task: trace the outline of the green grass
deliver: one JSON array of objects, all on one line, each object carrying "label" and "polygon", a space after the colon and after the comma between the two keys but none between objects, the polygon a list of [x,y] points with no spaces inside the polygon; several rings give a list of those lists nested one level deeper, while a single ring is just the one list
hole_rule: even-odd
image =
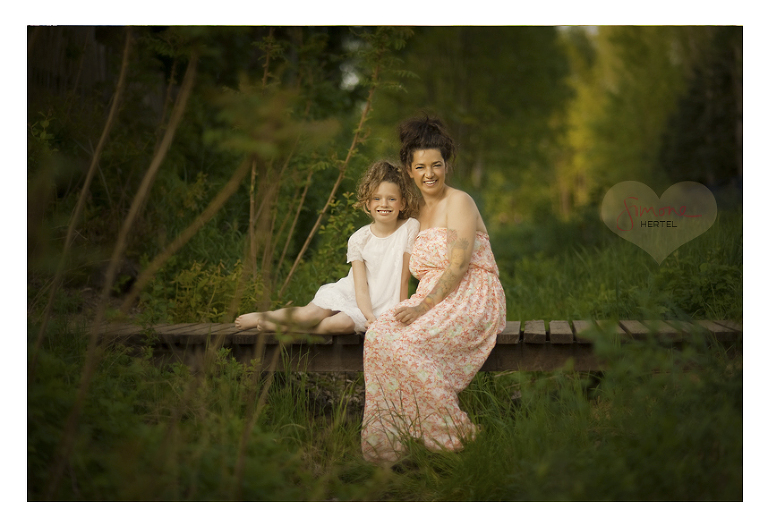
[{"label": "green grass", "polygon": [[712,227],[699,237],[683,245],[659,264],[637,246],[607,231],[603,243],[584,247],[576,245],[528,254],[499,263],[507,301],[508,319],[520,320],[541,319],[639,319],[658,318],[681,319],[742,319],[743,264],[742,253],[742,213],[721,212]]},{"label": "green grass", "polygon": [[[460,396],[462,406],[484,431],[457,455],[428,452],[419,442],[410,443],[405,460],[394,470],[378,468],[363,461],[360,448],[363,396],[361,375],[261,374],[254,366],[233,360],[226,349],[210,353],[205,369],[193,371],[181,364],[159,364],[149,348],[141,350],[112,346],[104,350],[82,406],[71,454],[59,456],[67,419],[75,406],[88,336],[68,320],[72,305],[60,304],[27,380],[27,500],[102,501],[739,501],[743,499],[743,379],[741,355],[734,348],[699,340],[679,351],[654,342],[620,344],[599,338],[594,350],[608,365],[602,374],[585,374],[565,368],[554,372],[480,373]],[[553,319],[647,317],[742,319],[741,222],[724,217],[705,235],[681,248],[660,266],[632,245],[621,240],[599,248],[563,250],[562,254],[521,256],[504,273],[510,319]],[[57,466],[62,466],[62,476],[52,485]],[[33,322],[29,322],[29,338],[38,334]],[[28,365],[35,353],[28,344]]]},{"label": "green grass", "polygon": [[155,366],[148,351],[142,354],[115,346],[106,351],[87,395],[73,452],[54,493],[47,492],[65,421],[73,405],[82,359],[83,340],[75,336],[41,352],[28,395],[28,499],[34,500],[119,501],[226,501],[742,501],[743,380],[740,355],[735,356],[725,347],[699,342],[681,351],[650,344],[616,344],[600,340],[595,351],[609,364],[604,375],[590,375],[566,369],[552,373],[480,373],[460,397],[463,406],[484,431],[459,454],[429,452],[416,441],[396,471],[367,465],[360,454],[361,377],[341,378],[297,373],[268,375],[231,359],[225,349],[214,356],[206,370],[193,373],[182,364]]}]

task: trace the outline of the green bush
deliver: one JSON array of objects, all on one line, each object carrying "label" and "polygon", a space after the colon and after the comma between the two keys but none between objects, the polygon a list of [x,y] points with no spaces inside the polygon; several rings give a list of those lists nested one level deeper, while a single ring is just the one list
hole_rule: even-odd
[{"label": "green bush", "polygon": [[213,266],[194,261],[189,268],[183,269],[168,283],[163,276],[156,277],[141,296],[140,308],[145,321],[152,322],[163,320],[171,323],[192,322],[231,322],[227,317],[233,298],[237,298],[236,291],[240,291],[239,302],[235,307],[235,312],[252,310],[257,300],[262,294],[262,283],[257,277],[256,281],[249,276],[241,281],[243,269],[239,259],[231,270],[226,268],[222,261]]},{"label": "green bush", "polygon": [[77,429],[77,440],[65,470],[65,480],[52,495],[47,492],[58,458],[58,449],[67,418],[74,405],[83,353],[66,351],[65,346],[40,353],[35,377],[29,388],[28,441],[28,500],[145,501],[191,500],[302,500],[311,479],[295,445],[261,424],[253,425],[256,398],[265,387],[264,379],[254,370],[232,359],[226,350],[215,353],[204,371],[194,372],[180,364],[158,366],[150,350],[140,355],[120,347],[107,348],[89,388]]}]

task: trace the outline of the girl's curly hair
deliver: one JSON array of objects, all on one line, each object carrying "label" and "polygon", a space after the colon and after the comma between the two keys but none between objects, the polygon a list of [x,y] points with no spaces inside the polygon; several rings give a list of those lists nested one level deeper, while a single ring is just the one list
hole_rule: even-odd
[{"label": "girl's curly hair", "polygon": [[354,206],[363,210],[367,215],[371,215],[367,205],[372,196],[382,182],[389,182],[397,185],[401,194],[403,206],[398,218],[406,219],[414,216],[418,209],[418,197],[415,190],[408,177],[401,168],[386,160],[380,160],[371,165],[358,183],[357,190],[357,202]]}]

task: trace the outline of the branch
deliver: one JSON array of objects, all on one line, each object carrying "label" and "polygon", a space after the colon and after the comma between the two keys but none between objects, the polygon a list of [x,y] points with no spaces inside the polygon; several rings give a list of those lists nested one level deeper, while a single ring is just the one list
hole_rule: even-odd
[{"label": "branch", "polygon": [[253,279],[256,279],[257,273],[257,247],[255,243],[255,225],[256,221],[255,196],[256,164],[256,160],[253,158],[251,169],[251,180],[249,190],[249,221],[248,232],[249,254],[249,258],[251,266],[250,270],[252,274]]},{"label": "branch", "polygon": [[310,185],[313,174],[313,170],[310,170],[308,174],[306,182],[295,214],[290,228],[287,237],[281,256],[277,265],[278,272],[281,267],[285,257],[296,226]]},{"label": "branch", "polygon": [[42,317],[42,321],[35,345],[35,352],[30,369],[34,371],[36,360],[36,350],[40,347],[50,315],[54,297],[60,287],[63,276],[66,259],[74,238],[75,228],[79,221],[87,198],[90,185],[96,172],[102,151],[110,131],[114,123],[125,86],[131,46],[133,42],[131,28],[127,28],[121,68],[116,89],[105,125],[95,151],[75,208],[69,223],[63,250],[51,288],[48,301]]},{"label": "branch", "polygon": [[161,145],[153,159],[132,204],[131,208],[119,234],[107,271],[95,319],[92,325],[84,365],[76,398],[64,428],[58,457],[52,469],[53,471],[47,491],[48,499],[52,498],[56,491],[75,441],[80,412],[84,403],[91,379],[98,363],[102,349],[98,342],[99,332],[104,316],[104,306],[108,298],[126,243],[127,238],[136,217],[143,204],[156,173],[172,141],[174,133],[180,121],[194,81],[198,54],[193,51],[177,102]]},{"label": "branch", "polygon": [[236,192],[251,166],[251,159],[244,160],[225,186],[203,212],[159,255],[146,267],[138,277],[127,297],[123,302],[120,309],[125,314],[142,289],[169,258],[189,241],[221,208],[232,195]]}]

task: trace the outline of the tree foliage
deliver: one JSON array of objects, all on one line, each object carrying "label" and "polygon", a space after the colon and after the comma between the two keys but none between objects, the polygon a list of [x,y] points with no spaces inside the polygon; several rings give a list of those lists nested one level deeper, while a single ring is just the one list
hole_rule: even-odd
[{"label": "tree foliage", "polygon": [[405,117],[423,112],[438,116],[444,121],[458,145],[458,153],[451,179],[453,184],[469,192],[482,203],[485,215],[493,222],[505,223],[512,215],[528,215],[541,195],[542,183],[553,178],[553,156],[559,132],[558,114],[564,110],[570,92],[565,80],[569,68],[554,27],[415,27],[416,35],[402,53],[403,67],[414,75],[402,79],[403,90],[387,94],[380,103],[374,116],[379,155],[397,158],[398,146],[396,132],[397,123]]},{"label": "tree foliage", "polygon": [[742,98],[742,54],[743,36],[741,27],[688,28],[687,37],[691,58],[687,68],[688,84],[678,103],[662,138],[661,154],[661,166],[671,180],[694,180],[716,190],[731,185],[741,189],[743,175],[742,142],[743,103]]},{"label": "tree foliage", "polygon": [[[353,188],[368,159],[360,151],[370,131],[361,128],[360,107],[379,87],[390,88],[396,83],[376,76],[383,70],[394,71],[392,52],[403,47],[411,31],[404,28],[279,27],[273,28],[147,27],[132,29],[134,45],[129,66],[128,87],[112,134],[98,165],[98,183],[88,188],[88,205],[79,228],[78,255],[89,249],[100,255],[76,263],[81,272],[75,283],[88,285],[105,258],[135,196],[144,172],[157,152],[179,94],[179,83],[194,54],[198,71],[182,122],[151,186],[148,199],[132,230],[125,256],[145,269],[162,262],[156,279],[171,281],[194,262],[214,267],[222,261],[230,270],[241,260],[246,276],[263,281],[266,304],[296,255],[326,199],[334,200],[336,178],[344,192]],[[33,236],[61,228],[81,187],[76,170],[65,171],[62,161],[50,170],[44,160],[57,150],[66,162],[81,166],[88,162],[103,117],[97,110],[84,115],[78,109],[106,107],[112,94],[114,77],[106,74],[102,82],[76,85],[68,76],[53,86],[31,69],[29,176],[32,190],[55,188],[56,201],[35,210]],[[98,51],[94,56],[81,54],[80,69],[113,69],[114,49],[125,29],[77,28],[37,29],[30,56],[45,56],[47,50],[33,45],[49,39],[66,48],[79,39]],[[32,239],[33,280],[42,279],[39,254],[56,254],[57,247]],[[353,223],[360,220],[352,210],[338,210]],[[357,83],[345,83],[345,73],[353,72]],[[245,161],[251,166],[248,175],[238,171]],[[341,247],[346,239],[323,239]],[[234,194],[227,188],[242,180]]]},{"label": "tree foliage", "polygon": [[[561,228],[563,220],[595,225],[597,208],[606,189],[619,180],[640,180],[661,193],[672,181],[696,179],[712,187],[741,186],[741,27],[362,27],[135,27],[125,94],[99,161],[67,265],[67,283],[92,287],[165,131],[193,52],[199,58],[195,81],[184,115],[128,241],[126,256],[135,270],[117,278],[121,288],[191,226],[216,196],[220,196],[244,161],[250,163],[237,189],[160,269],[156,279],[169,283],[197,262],[213,273],[220,263],[233,271],[239,260],[244,277],[265,274],[264,301],[273,301],[294,263],[324,270],[330,263],[312,259],[343,251],[345,241],[321,229],[312,237],[321,209],[346,231],[367,219],[344,206],[326,206],[353,189],[357,176],[376,158],[397,159],[396,125],[402,119],[425,111],[443,118],[460,147],[450,182],[473,194],[497,243],[500,263],[531,250],[560,250],[563,242],[589,244],[601,238],[590,227]],[[30,28],[28,125],[29,255],[32,282],[41,283],[52,270],[115,90],[125,27]],[[285,292],[299,302],[329,278],[296,268],[301,283]],[[360,116],[369,98],[368,114]],[[330,252],[318,248],[331,242]]]},{"label": "tree foliage", "polygon": [[588,33],[579,28],[569,28],[564,34],[574,68],[570,80],[575,92],[575,98],[569,107],[567,140],[564,147],[568,157],[561,173],[569,192],[569,202],[578,207],[595,206],[610,186],[620,181],[635,180],[644,182],[661,194],[671,182],[686,180],[700,181],[712,186],[740,177],[740,166],[741,80],[741,27],[654,27],[610,26]]}]

